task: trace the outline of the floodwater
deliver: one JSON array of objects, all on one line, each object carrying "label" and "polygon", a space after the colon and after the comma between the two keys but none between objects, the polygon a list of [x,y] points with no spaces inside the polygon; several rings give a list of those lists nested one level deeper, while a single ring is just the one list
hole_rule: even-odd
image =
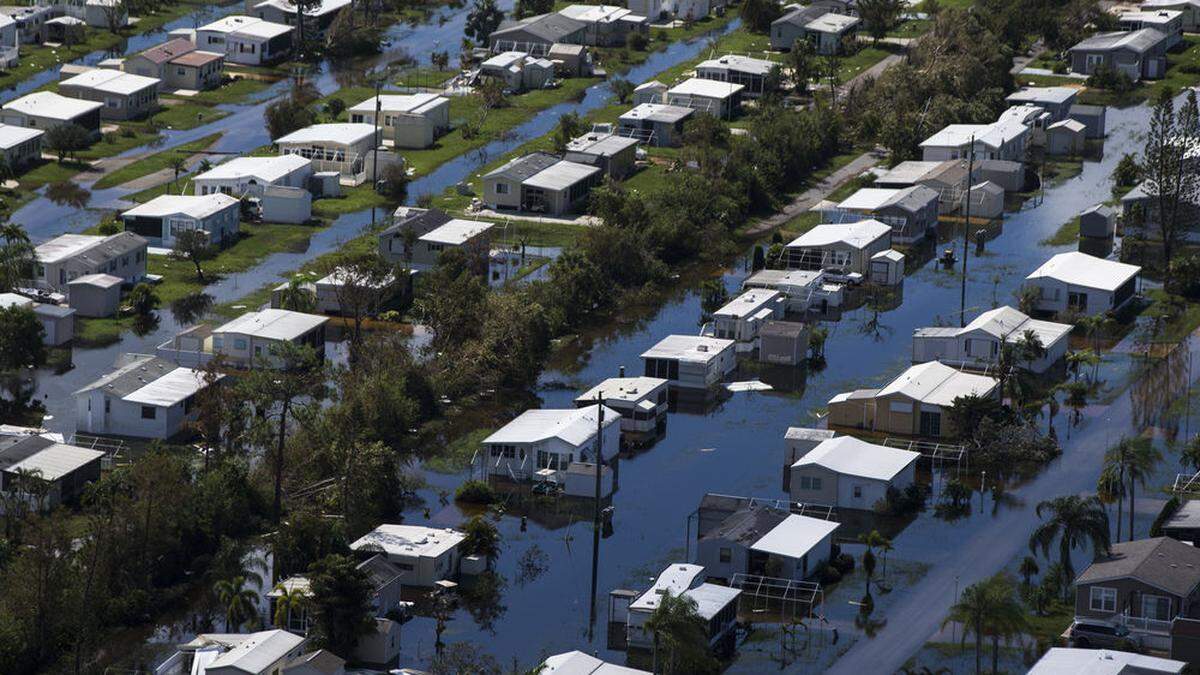
[{"label": "floodwater", "polygon": [[[621,460],[611,535],[601,541],[596,628],[589,639],[591,528],[587,506],[570,516],[565,503],[531,514],[526,532],[512,509],[497,522],[505,547],[496,569],[507,582],[490,616],[461,610],[444,635],[445,642],[467,641],[483,645],[504,664],[516,657],[524,664],[534,664],[541,654],[578,648],[621,663],[625,655],[607,648],[606,638],[607,592],[617,588],[644,589],[663,566],[684,557],[686,519],[706,492],[781,499],[782,437],[788,426],[815,426],[829,398],[843,390],[880,385],[909,366],[911,334],[916,327],[958,323],[960,276],[942,269],[927,255],[919,270],[910,270],[899,301],[853,310],[827,326],[826,367],[819,372],[788,369],[759,372],[747,367],[738,379],[761,379],[776,385],[777,391],[736,393],[704,414],[670,414],[665,437],[650,449]],[[1008,216],[982,256],[969,259],[968,319],[998,304],[1011,303],[1023,277],[1055,253],[1071,248],[1039,245],[1078,212],[1110,197],[1109,175],[1123,153],[1140,151],[1148,117],[1146,107],[1108,111],[1109,134],[1101,161],[1087,162],[1080,176],[1047,188],[1044,199]],[[576,393],[625,368],[630,375],[640,372],[639,354],[669,333],[697,333],[701,299],[693,282],[674,294],[660,310],[583,338],[583,344],[544,374],[538,394],[544,407],[570,407]],[[995,522],[989,512],[949,525],[926,512],[897,539],[892,559],[943,562],[931,554],[952,536],[965,539]],[[407,522],[454,526],[464,518],[456,505],[439,506],[439,494],[451,491],[466,475],[447,476],[426,471],[430,487],[421,494],[433,512],[428,522],[421,508],[406,514]],[[434,637],[432,619],[418,618],[406,626],[403,663],[427,663]],[[842,646],[824,651],[825,663],[795,662],[789,671],[826,669],[855,631],[845,597],[826,613],[841,628]],[[720,276],[732,294],[747,274],[745,260]],[[1067,462],[1059,460],[1040,479],[1054,485],[1055,475]],[[541,573],[530,579],[530,560],[542,560]],[[862,661],[858,672],[891,672]],[[767,665],[760,662],[734,670],[759,673]],[[885,605],[905,602],[905,592],[897,590]],[[1059,438],[1065,437],[1065,414],[1056,419]],[[987,548],[989,539],[978,536],[971,544]],[[883,601],[875,618],[888,618]],[[897,654],[897,666],[908,656]]]}]

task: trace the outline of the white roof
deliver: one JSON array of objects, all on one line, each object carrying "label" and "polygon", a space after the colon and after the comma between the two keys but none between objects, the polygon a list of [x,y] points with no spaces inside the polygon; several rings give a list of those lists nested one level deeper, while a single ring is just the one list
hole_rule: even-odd
[{"label": "white roof", "polygon": [[766,76],[777,64],[773,61],[738,55],[725,55],[714,59],[705,60],[697,65],[696,69],[704,69],[727,70]]},{"label": "white roof", "polygon": [[643,103],[620,115],[619,120],[627,121],[645,120],[655,122],[674,123],[689,117],[695,112],[692,108],[656,103]]},{"label": "white roof", "polygon": [[816,226],[787,245],[788,247],[815,248],[844,244],[857,249],[863,249],[882,238],[889,236],[892,230],[890,226],[872,218],[852,223],[840,224],[822,224]]},{"label": "white roof", "polygon": [[287,135],[274,142],[279,144],[314,143],[330,143],[346,145],[355,145],[374,136],[375,130],[374,125],[359,123],[328,123],[313,125]]},{"label": "white roof", "polygon": [[139,389],[123,397],[125,401],[146,405],[161,407],[168,407],[179,403],[200,391],[206,387],[203,372],[189,368],[179,367],[148,383]]},{"label": "white roof", "polygon": [[296,154],[286,154],[277,156],[257,156],[237,157],[218,165],[207,171],[196,176],[194,180],[237,180],[245,178],[253,178],[265,183],[272,184],[276,181],[303,167],[311,165],[311,160]]},{"label": "white roof", "polygon": [[[434,94],[420,93],[405,95],[382,95],[378,96],[381,112],[423,114],[444,103],[448,104],[450,99]],[[373,113],[376,108],[376,97],[372,97],[350,108],[351,112]]]},{"label": "white roof", "polygon": [[1049,87],[1028,87],[1012,93],[1005,98],[1008,102],[1052,103],[1060,104],[1066,102],[1078,95],[1079,89],[1071,87],[1059,86]]},{"label": "white roof", "polygon": [[548,657],[543,663],[540,672],[544,675],[552,674],[559,675],[651,675],[646,671],[635,669],[608,663],[585,653],[577,650]]},{"label": "white roof", "polygon": [[1087,129],[1086,125],[1074,119],[1065,119],[1048,126],[1048,130],[1052,130],[1060,128],[1065,128],[1076,133],[1082,133]]},{"label": "white roof", "polygon": [[1055,647],[1051,649],[1028,671],[1028,675],[1125,675],[1136,672],[1141,675],[1181,673],[1186,666],[1185,662],[1121,651]]},{"label": "white roof", "polygon": [[1048,347],[1069,334],[1074,329],[1072,325],[1034,319],[1016,309],[1009,306],[1002,306],[981,314],[964,327],[955,331],[959,334],[978,330],[1006,341],[1020,339],[1026,330],[1032,330],[1041,340],[1044,346]]},{"label": "white roof", "polygon": [[651,90],[666,90],[667,86],[663,83],[657,80],[650,80],[635,87],[634,91],[637,92]]},{"label": "white roof", "polygon": [[33,300],[24,296],[14,293],[0,293],[0,308],[23,307],[29,307],[35,304]]},{"label": "white roof", "polygon": [[62,81],[59,85],[68,86],[74,86],[92,89],[100,92],[124,95],[130,95],[151,87],[157,86],[161,81],[157,78],[149,77],[106,68],[96,68]]},{"label": "white roof", "polygon": [[305,642],[305,638],[280,629],[250,633],[245,639],[216,658],[207,666],[207,670],[215,670],[221,668],[240,670],[255,674],[262,672]]},{"label": "white roof", "polygon": [[723,99],[728,98],[744,90],[744,85],[700,78],[691,78],[668,90],[668,95],[677,95],[696,96],[717,99]]},{"label": "white roof", "polygon": [[243,334],[270,340],[292,340],[302,336],[326,323],[327,317],[280,309],[270,308],[255,312],[248,312],[215,329],[213,333],[232,333]]},{"label": "white roof", "polygon": [[51,481],[57,480],[104,456],[104,452],[60,443],[55,443],[38,451],[26,458],[10,466],[6,470],[13,473],[18,470],[35,471],[40,472],[42,480]]},{"label": "white roof", "polygon": [[905,260],[905,255],[897,250],[891,249],[887,249],[887,250],[879,252],[873,255],[871,259],[874,260],[890,260],[899,262]]},{"label": "white roof", "polygon": [[293,30],[291,26],[267,21],[254,17],[239,15],[230,15],[199,28],[198,31],[215,32],[227,34],[240,34],[268,39],[284,34]]},{"label": "white roof", "polygon": [[794,463],[793,467],[813,465],[823,467],[840,474],[883,481],[891,481],[897,475],[920,457],[920,453],[883,446],[863,441],[851,436],[841,436],[822,441]]},{"label": "white roof", "polygon": [[95,274],[84,275],[68,282],[68,286],[81,285],[88,285],[106,288],[122,285],[123,281],[122,278],[112,275],[99,273]]},{"label": "white roof", "polygon": [[499,53],[482,62],[480,67],[504,69],[510,66],[522,64],[527,55],[525,52],[512,51]]},{"label": "white roof", "polygon": [[973,135],[977,141],[982,139],[991,125],[985,124],[950,124],[918,144],[923,148],[928,146],[937,147],[960,147],[969,144]]},{"label": "white roof", "polygon": [[12,125],[0,124],[0,148],[5,149],[9,149],[28,141],[39,137],[45,134],[43,130]]},{"label": "white roof", "polygon": [[595,401],[598,396],[602,396],[604,401],[621,401],[633,403],[640,401],[657,389],[667,384],[668,380],[652,377],[638,376],[636,377],[622,377],[608,378],[576,397],[575,401],[580,402]]},{"label": "white roof", "polygon": [[[553,438],[557,438],[572,446],[580,447],[595,437],[597,428],[597,405],[592,405],[583,408],[561,409],[532,409],[526,411],[484,439],[483,443],[494,444],[535,443]],[[604,405],[604,424],[606,428],[620,419],[620,413]]]},{"label": "white roof", "polygon": [[838,208],[851,210],[874,211],[885,206],[893,200],[903,188],[863,188],[858,190],[845,200],[837,204]]},{"label": "white roof", "polygon": [[1025,278],[1029,280],[1047,278],[1059,281],[1066,284],[1109,291],[1114,291],[1129,280],[1140,273],[1141,267],[1104,259],[1076,251],[1057,254]]},{"label": "white roof", "polygon": [[37,259],[43,263],[55,263],[71,257],[89,249],[103,241],[105,237],[99,235],[63,234],[37,246],[35,250]]},{"label": "white roof", "polygon": [[61,121],[69,121],[102,108],[104,103],[88,101],[63,96],[53,92],[45,91],[39,91],[21,97],[3,105],[3,110],[11,110],[28,115]]},{"label": "white roof", "polygon": [[561,15],[579,21],[590,23],[608,23],[631,17],[635,17],[639,19],[645,18],[634,14],[628,9],[620,6],[575,4],[568,6],[557,12]]},{"label": "white roof", "polygon": [[382,551],[389,555],[431,557],[435,558],[456,547],[466,536],[458,530],[447,528],[433,528],[415,525],[383,524],[364,535],[350,545],[351,550]]},{"label": "white roof", "polygon": [[531,187],[557,191],[565,189],[602,171],[600,167],[563,160],[525,179],[522,184]]},{"label": "white roof", "polygon": [[861,20],[857,17],[842,14],[830,13],[826,13],[809,22],[805,27],[810,30],[821,32],[838,34],[854,26]]},{"label": "white roof", "polygon": [[421,241],[451,245],[460,245],[491,229],[495,225],[489,222],[461,219],[455,218],[423,235],[418,239]]},{"label": "white roof", "polygon": [[221,192],[207,195],[161,195],[122,213],[122,216],[160,218],[180,214],[193,218],[202,220],[230,207],[236,207],[240,201]]},{"label": "white roof", "polygon": [[641,358],[658,358],[675,359],[685,362],[707,363],[718,357],[721,352],[733,349],[735,344],[734,340],[728,340],[705,336],[689,335],[670,335],[663,339],[650,349],[641,354]]},{"label": "white roof", "polygon": [[1122,21],[1135,21],[1147,24],[1165,24],[1171,22],[1183,14],[1179,10],[1160,9],[1138,11],[1122,12],[1118,18]]},{"label": "white roof", "polygon": [[742,590],[726,586],[709,583],[703,583],[696,587],[689,589],[682,594],[696,602],[698,615],[705,620],[710,620],[726,607],[737,600]]},{"label": "white roof", "polygon": [[747,317],[757,313],[760,309],[779,302],[784,298],[783,294],[778,291],[761,289],[752,289],[741,294],[714,312],[713,316]]},{"label": "white roof", "polygon": [[837,522],[794,514],[791,514],[749,547],[751,550],[798,559],[807,554],[823,540],[829,537],[840,526]]},{"label": "white roof", "polygon": [[957,370],[937,361],[913,365],[878,392],[877,397],[899,394],[920,402],[940,406],[950,406],[957,397],[975,395],[981,396],[990,393],[998,384],[997,380],[988,376],[978,375]]},{"label": "white roof", "polygon": [[[320,0],[319,4],[305,11],[305,14],[311,16],[321,16],[338,11],[343,8],[351,5],[351,0]],[[257,9],[261,7],[268,6],[273,7],[283,12],[291,14],[297,13],[297,7],[286,0],[266,0],[253,6]]]},{"label": "white roof", "polygon": [[668,591],[676,597],[693,586],[698,580],[703,579],[704,571],[703,566],[684,563],[673,563],[662,571],[652,586],[629,605],[630,610],[639,610],[651,612],[657,607],[659,598]]}]

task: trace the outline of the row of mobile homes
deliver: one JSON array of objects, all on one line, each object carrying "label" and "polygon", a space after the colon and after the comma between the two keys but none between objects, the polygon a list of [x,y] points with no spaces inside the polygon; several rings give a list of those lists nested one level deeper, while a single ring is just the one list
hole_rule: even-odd
[{"label": "row of mobile homes", "polygon": [[[382,126],[384,139],[390,139],[395,148],[420,149],[430,147],[436,138],[447,132],[450,126],[449,109],[449,99],[435,94],[419,93],[404,95],[382,95],[370,98],[349,108],[350,122]],[[381,119],[376,120],[377,111]]]},{"label": "row of mobile homes", "polygon": [[59,92],[64,96],[103,104],[100,114],[103,119],[122,120],[144,117],[158,108],[158,90],[160,82],[157,78],[142,76],[109,69],[96,68],[59,82]]},{"label": "row of mobile homes", "polygon": [[248,65],[268,65],[286,57],[292,52],[295,29],[288,25],[243,15],[231,15],[197,28],[194,43],[198,49],[216,53],[223,53],[227,62]]},{"label": "row of mobile homes", "polygon": [[866,219],[872,219],[888,224],[892,229],[891,242],[901,244],[911,243],[919,241],[936,228],[939,212],[939,192],[920,185],[903,188],[892,189],[884,188],[862,188],[841,202],[824,208],[823,216],[827,222],[836,223],[856,222]]},{"label": "row of mobile homes", "polygon": [[546,153],[537,152],[514,159],[482,176],[483,202],[492,210],[512,210],[553,215],[562,215],[575,211],[586,202],[592,188],[600,183],[604,171],[599,167],[565,160]]},{"label": "row of mobile homes", "polygon": [[157,246],[172,247],[182,231],[198,231],[204,234],[206,240],[215,246],[222,246],[233,242],[239,235],[240,200],[222,192],[214,192],[206,195],[161,195],[120,214],[127,232],[132,232]]},{"label": "row of mobile homes", "polygon": [[222,82],[224,64],[224,50],[218,53],[198,49],[192,41],[184,38],[175,38],[126,58],[121,67],[125,72],[161,80],[163,89],[172,90],[199,91],[214,88]]},{"label": "row of mobile homes", "polygon": [[462,532],[448,528],[433,528],[415,525],[385,524],[377,527],[350,544],[350,549],[368,557],[380,554],[399,571],[399,583],[405,586],[432,587],[439,581],[453,579],[458,575],[461,556],[459,546],[466,537]]},{"label": "row of mobile homes", "polygon": [[936,361],[913,365],[881,389],[864,389],[838,394],[829,401],[829,424],[833,426],[864,429],[882,433],[929,437],[952,437],[963,430],[953,429],[946,414],[959,397],[998,397],[1000,384],[997,379],[960,370]]},{"label": "row of mobile homes", "polygon": [[115,370],[74,393],[77,408],[76,421],[78,431],[94,434],[104,434],[157,439],[167,439],[177,436],[196,418],[195,396],[209,385],[203,373],[154,356],[137,354],[124,354],[115,362]]},{"label": "row of mobile homes", "polygon": [[889,490],[903,490],[916,481],[915,472],[919,453],[866,442],[850,436],[840,436],[823,440],[810,450],[798,455],[788,468],[788,488],[791,499],[798,502],[826,504],[846,509],[871,510],[887,497]]},{"label": "row of mobile homes", "polygon": [[599,403],[619,413],[621,417],[620,428],[622,441],[627,445],[633,445],[657,438],[665,431],[668,408],[668,382],[665,378],[643,377],[619,377],[606,379],[577,397],[575,403],[577,407],[587,407]]},{"label": "row of mobile homes", "polygon": [[[695,112],[692,108],[678,105],[670,105],[659,102],[648,102],[638,104],[632,109],[620,115],[618,121],[621,134],[636,138],[649,145],[657,147],[672,147],[681,144],[684,124]],[[661,94],[665,96],[665,89]]]},{"label": "row of mobile homes", "polygon": [[790,50],[797,41],[807,42],[811,45],[815,53],[825,55],[841,53],[845,41],[854,39],[861,22],[859,18],[846,14],[830,12],[820,5],[814,3],[807,6],[795,7],[771,23],[770,32],[770,45],[773,50]]},{"label": "row of mobile homes", "polygon": [[1025,288],[1036,288],[1038,295],[1035,310],[1056,315],[1076,315],[1092,316],[1120,310],[1136,295],[1141,268],[1137,266],[1104,259],[1075,251],[1057,254],[1025,278]]},{"label": "row of mobile homes", "polygon": [[43,344],[52,347],[62,345],[72,340],[74,336],[74,319],[76,312],[73,308],[53,304],[36,302],[29,298],[15,293],[0,293],[0,308],[7,309],[15,307],[30,309],[37,318],[43,330]]},{"label": "row of mobile homes", "polygon": [[714,312],[712,316],[712,333],[716,338],[734,341],[739,349],[743,348],[750,350],[757,348],[760,332],[767,322],[781,319],[785,312],[786,297],[780,292],[773,290],[753,289],[744,292]]},{"label": "row of mobile homes", "polygon": [[651,649],[655,642],[653,634],[644,627],[647,621],[659,605],[662,597],[667,594],[686,597],[696,602],[697,610],[706,625],[706,632],[710,647],[717,649],[732,645],[736,623],[737,607],[741,591],[730,587],[707,583],[703,565],[675,563],[663,570],[650,588],[635,597],[628,605],[626,612],[626,643],[632,648]]},{"label": "row of mobile homes", "polygon": [[704,391],[716,386],[736,367],[736,343],[732,340],[703,336],[681,335],[670,335],[640,355],[644,364],[644,375],[668,380],[671,387],[696,391]]},{"label": "row of mobile homes", "polygon": [[[591,496],[594,491],[593,478],[576,481],[572,479],[574,475],[594,477],[597,454],[605,465],[616,456],[620,449],[621,413],[606,406],[594,404],[570,409],[529,409],[483,440],[480,461],[486,474],[522,481],[531,480],[556,484],[573,496]],[[601,470],[603,482],[602,496],[611,495],[613,475],[608,465]]]},{"label": "row of mobile homes", "polygon": [[1023,340],[1031,333],[1045,349],[1044,355],[1034,361],[1020,365],[1033,373],[1043,373],[1066,356],[1072,325],[1034,319],[1012,307],[1004,306],[982,313],[964,327],[934,327],[917,329],[913,335],[913,363],[936,361],[984,370],[997,366],[1003,346]]},{"label": "row of mobile homes", "polygon": [[100,135],[101,111],[105,104],[100,102],[75,99],[51,91],[38,91],[18,98],[3,105],[0,109],[0,120],[6,125],[38,129],[45,131],[63,124],[74,124],[82,128],[94,139],[98,139]]},{"label": "row of mobile homes", "polygon": [[69,282],[88,275],[105,274],[117,277],[124,283],[135,283],[145,276],[146,270],[147,240],[129,231],[107,236],[97,235],[64,234],[37,246],[35,250],[37,266],[33,283],[38,288],[67,294]]},{"label": "row of mobile homes", "polygon": [[0,494],[11,497],[31,495],[35,488],[27,483],[33,473],[36,477],[32,479],[40,482],[45,494],[41,507],[48,510],[63,504],[74,504],[88,484],[99,480],[104,452],[59,442],[40,435],[0,436]]},{"label": "row of mobile homes", "polygon": [[892,227],[876,220],[869,219],[856,222],[818,225],[786,245],[784,251],[784,262],[787,269],[810,270],[833,270],[842,275],[855,274],[865,276],[869,274],[871,261],[874,255],[891,248]]}]

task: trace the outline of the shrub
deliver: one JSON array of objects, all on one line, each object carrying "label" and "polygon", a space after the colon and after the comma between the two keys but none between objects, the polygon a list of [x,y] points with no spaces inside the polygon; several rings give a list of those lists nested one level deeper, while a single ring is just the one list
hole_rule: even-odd
[{"label": "shrub", "polygon": [[1115,169],[1113,173],[1113,179],[1115,184],[1120,187],[1132,187],[1138,182],[1141,173],[1141,169],[1135,157],[1130,153],[1126,153],[1122,157]]},{"label": "shrub", "polygon": [[855,558],[849,554],[841,553],[834,560],[833,564],[844,577],[855,569]]},{"label": "shrub", "polygon": [[1069,67],[1067,63],[1063,61],[1058,61],[1053,64],[1052,68],[1052,72],[1056,74],[1064,74],[1068,72]]},{"label": "shrub", "polygon": [[478,480],[468,480],[461,484],[456,490],[455,496],[456,500],[467,503],[480,504],[484,505],[493,503],[496,499],[495,491],[488,483]]},{"label": "shrub", "polygon": [[818,576],[822,585],[830,585],[839,582],[842,578],[842,574],[837,567],[831,564],[828,564],[821,568]]},{"label": "shrub", "polygon": [[1126,93],[1133,89],[1134,83],[1128,75],[1106,64],[1100,64],[1086,80],[1087,86],[1109,90],[1118,93]]},{"label": "shrub", "polygon": [[635,31],[628,35],[626,41],[626,46],[633,51],[646,51],[648,44],[648,38],[644,33]]},{"label": "shrub", "polygon": [[117,222],[110,220],[100,224],[97,229],[98,233],[102,235],[109,236],[119,232],[120,228]]},{"label": "shrub", "polygon": [[1186,257],[1178,257],[1171,261],[1170,265],[1171,271],[1171,277],[1170,292],[1178,294],[1190,299],[1200,298],[1200,254],[1193,254]]}]

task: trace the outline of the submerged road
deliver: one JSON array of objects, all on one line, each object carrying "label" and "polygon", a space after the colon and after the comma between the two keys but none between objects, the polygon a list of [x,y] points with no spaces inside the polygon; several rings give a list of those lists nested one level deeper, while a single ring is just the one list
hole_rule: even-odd
[{"label": "submerged road", "polygon": [[[937,633],[955,600],[955,591],[982,580],[1002,570],[1011,560],[1028,553],[1028,536],[1041,521],[1034,512],[1039,502],[1063,495],[1094,493],[1104,454],[1117,438],[1139,435],[1148,425],[1139,421],[1135,406],[1138,383],[1159,376],[1153,368],[1134,380],[1110,405],[1090,407],[1081,424],[1063,444],[1063,453],[1034,480],[1006,494],[1016,500],[1001,510],[991,521],[964,532],[963,524],[932,518],[919,519],[894,541],[896,556],[929,564],[931,568],[900,602],[887,612],[888,624],[873,637],[860,639],[828,672],[834,675],[859,675],[866,672],[889,673],[897,670]],[[918,552],[926,556],[910,556],[905,541],[944,542],[939,551],[924,545]],[[1192,359],[1200,355],[1200,329],[1183,342]],[[1076,560],[1076,570],[1083,570],[1082,560]]]}]

